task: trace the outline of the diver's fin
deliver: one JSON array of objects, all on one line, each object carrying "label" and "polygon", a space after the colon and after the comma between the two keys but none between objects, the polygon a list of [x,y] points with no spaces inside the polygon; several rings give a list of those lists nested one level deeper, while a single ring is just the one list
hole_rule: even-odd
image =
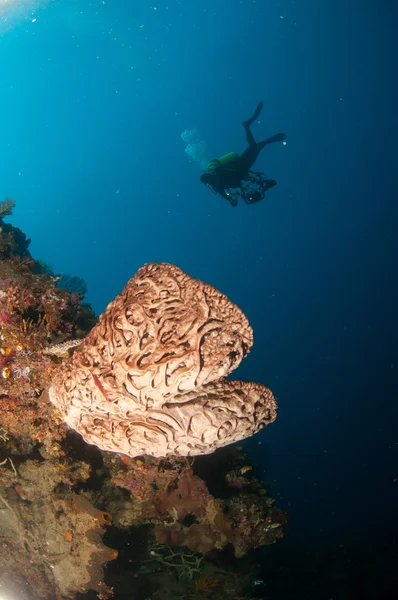
[{"label": "diver's fin", "polygon": [[262,148],[267,145],[272,143],[281,142],[285,140],[286,139],[286,135],[283,133],[279,133],[259,143],[258,145]]},{"label": "diver's fin", "polygon": [[256,119],[257,119],[261,112],[263,107],[263,101],[260,101],[253,115],[250,119],[243,122],[242,123],[243,126],[249,126],[249,128]]}]

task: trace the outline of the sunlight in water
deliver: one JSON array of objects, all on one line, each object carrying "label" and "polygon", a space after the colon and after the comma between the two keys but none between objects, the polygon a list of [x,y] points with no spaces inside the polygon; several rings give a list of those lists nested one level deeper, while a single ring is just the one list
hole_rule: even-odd
[{"label": "sunlight in water", "polygon": [[0,0],[0,35],[14,28],[24,22],[35,22],[37,18],[37,14],[36,13],[50,2],[50,0]]}]

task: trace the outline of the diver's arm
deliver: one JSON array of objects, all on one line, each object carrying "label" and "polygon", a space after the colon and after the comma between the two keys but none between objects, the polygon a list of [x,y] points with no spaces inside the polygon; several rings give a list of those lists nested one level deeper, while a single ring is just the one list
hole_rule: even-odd
[{"label": "diver's arm", "polygon": [[222,197],[227,200],[232,204],[230,205],[236,206],[238,202],[238,196],[231,194],[230,190],[223,185],[222,181],[221,172],[220,174],[221,169],[215,173],[214,181],[212,183],[213,190]]},{"label": "diver's arm", "polygon": [[236,195],[231,194],[229,190],[227,189],[223,189],[221,193],[221,196],[226,199],[230,202],[232,206],[237,206],[238,202],[238,196]]}]

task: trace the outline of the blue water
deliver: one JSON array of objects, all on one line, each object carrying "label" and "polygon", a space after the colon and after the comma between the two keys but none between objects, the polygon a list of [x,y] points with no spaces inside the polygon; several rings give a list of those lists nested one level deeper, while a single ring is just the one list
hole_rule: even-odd
[{"label": "blue water", "polygon": [[[99,314],[143,263],[166,260],[220,289],[243,309],[255,329],[255,347],[235,375],[267,384],[280,400],[278,421],[245,444],[271,486],[270,493],[291,513],[284,543],[328,545],[380,541],[397,530],[395,512],[398,500],[397,360],[397,135],[396,34],[397,2],[361,0],[242,1],[234,0],[161,0],[154,4],[141,0],[54,0],[50,2],[19,2],[2,24],[0,41],[1,193],[17,200],[12,222],[32,238],[31,254],[51,264],[55,272],[81,276],[88,284],[88,300]],[[180,133],[197,127],[211,157],[246,148],[241,121],[249,117],[261,98],[265,107],[252,132],[259,140],[284,130],[288,143],[266,147],[255,166],[279,182],[261,203],[234,208],[199,183],[200,166],[188,157]]]}]

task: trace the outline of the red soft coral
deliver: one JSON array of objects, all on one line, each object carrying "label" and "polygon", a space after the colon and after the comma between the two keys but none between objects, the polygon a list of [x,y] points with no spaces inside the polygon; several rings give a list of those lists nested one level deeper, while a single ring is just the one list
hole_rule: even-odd
[{"label": "red soft coral", "polygon": [[8,312],[0,310],[0,324],[5,323],[11,323],[12,321],[11,315]]}]

